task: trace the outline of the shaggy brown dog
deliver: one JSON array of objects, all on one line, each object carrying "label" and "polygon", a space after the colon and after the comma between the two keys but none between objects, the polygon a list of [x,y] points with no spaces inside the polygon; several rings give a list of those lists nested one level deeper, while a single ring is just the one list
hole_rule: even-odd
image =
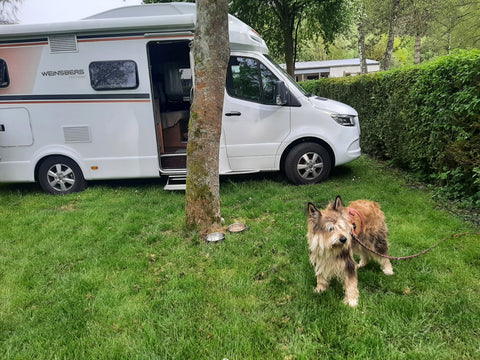
[{"label": "shaggy brown dog", "polygon": [[[369,252],[359,245],[353,237],[357,236],[364,244],[382,254],[387,255],[389,246],[387,241],[388,231],[385,221],[385,217],[378,203],[366,200],[359,200],[351,202],[348,207],[344,207],[341,199],[338,195],[334,202],[330,203],[326,209],[321,211],[311,203],[308,204],[309,218],[307,235],[310,253],[310,262],[314,266],[317,279],[317,285],[314,291],[319,293],[325,291],[332,277],[336,277],[345,284],[345,303],[354,308],[358,305],[357,268],[365,266],[372,256],[381,265],[383,272],[387,275],[393,275],[393,269],[389,260]],[[360,263],[357,265],[354,259],[353,254],[360,254]]]}]

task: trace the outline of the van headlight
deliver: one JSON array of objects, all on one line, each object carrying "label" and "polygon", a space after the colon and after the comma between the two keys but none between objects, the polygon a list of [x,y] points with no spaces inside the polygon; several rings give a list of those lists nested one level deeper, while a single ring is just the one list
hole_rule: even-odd
[{"label": "van headlight", "polygon": [[357,117],[353,115],[339,114],[331,114],[331,117],[339,124],[343,126],[355,126],[355,117]]}]

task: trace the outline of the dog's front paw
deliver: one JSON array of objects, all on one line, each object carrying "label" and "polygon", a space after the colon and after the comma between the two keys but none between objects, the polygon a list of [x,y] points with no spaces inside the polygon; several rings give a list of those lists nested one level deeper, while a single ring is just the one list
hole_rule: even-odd
[{"label": "dog's front paw", "polygon": [[384,269],[383,270],[384,274],[387,275],[394,275],[394,272],[392,268],[386,268]]},{"label": "dog's front paw", "polygon": [[383,271],[385,275],[393,275],[394,273],[393,268],[390,262],[386,262],[384,266],[382,267],[382,271]]},{"label": "dog's front paw", "polygon": [[368,261],[364,261],[363,258],[357,265],[357,269],[359,269],[365,267],[368,263]]},{"label": "dog's front paw", "polygon": [[345,298],[343,302],[353,308],[354,308],[358,306],[358,298]]},{"label": "dog's front paw", "polygon": [[317,293],[321,293],[325,291],[326,291],[326,290],[328,286],[323,284],[316,284],[318,285],[314,288],[314,292]]}]

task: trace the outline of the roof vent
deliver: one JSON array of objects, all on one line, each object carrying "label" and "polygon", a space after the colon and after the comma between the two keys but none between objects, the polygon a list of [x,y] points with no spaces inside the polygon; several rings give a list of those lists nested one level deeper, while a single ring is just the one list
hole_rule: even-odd
[{"label": "roof vent", "polygon": [[51,53],[57,53],[76,52],[78,51],[77,44],[77,39],[75,34],[64,34],[60,35],[53,35],[49,36],[49,40],[50,48]]}]

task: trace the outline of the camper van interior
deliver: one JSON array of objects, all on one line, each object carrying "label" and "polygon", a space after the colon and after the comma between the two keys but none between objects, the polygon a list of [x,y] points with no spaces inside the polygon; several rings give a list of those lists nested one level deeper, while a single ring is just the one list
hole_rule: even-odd
[{"label": "camper van interior", "polygon": [[149,42],[148,49],[151,75],[152,91],[154,98],[154,110],[161,166],[162,169],[186,169],[186,150],[191,101],[192,75],[190,63],[190,52],[189,41],[159,42]]}]

